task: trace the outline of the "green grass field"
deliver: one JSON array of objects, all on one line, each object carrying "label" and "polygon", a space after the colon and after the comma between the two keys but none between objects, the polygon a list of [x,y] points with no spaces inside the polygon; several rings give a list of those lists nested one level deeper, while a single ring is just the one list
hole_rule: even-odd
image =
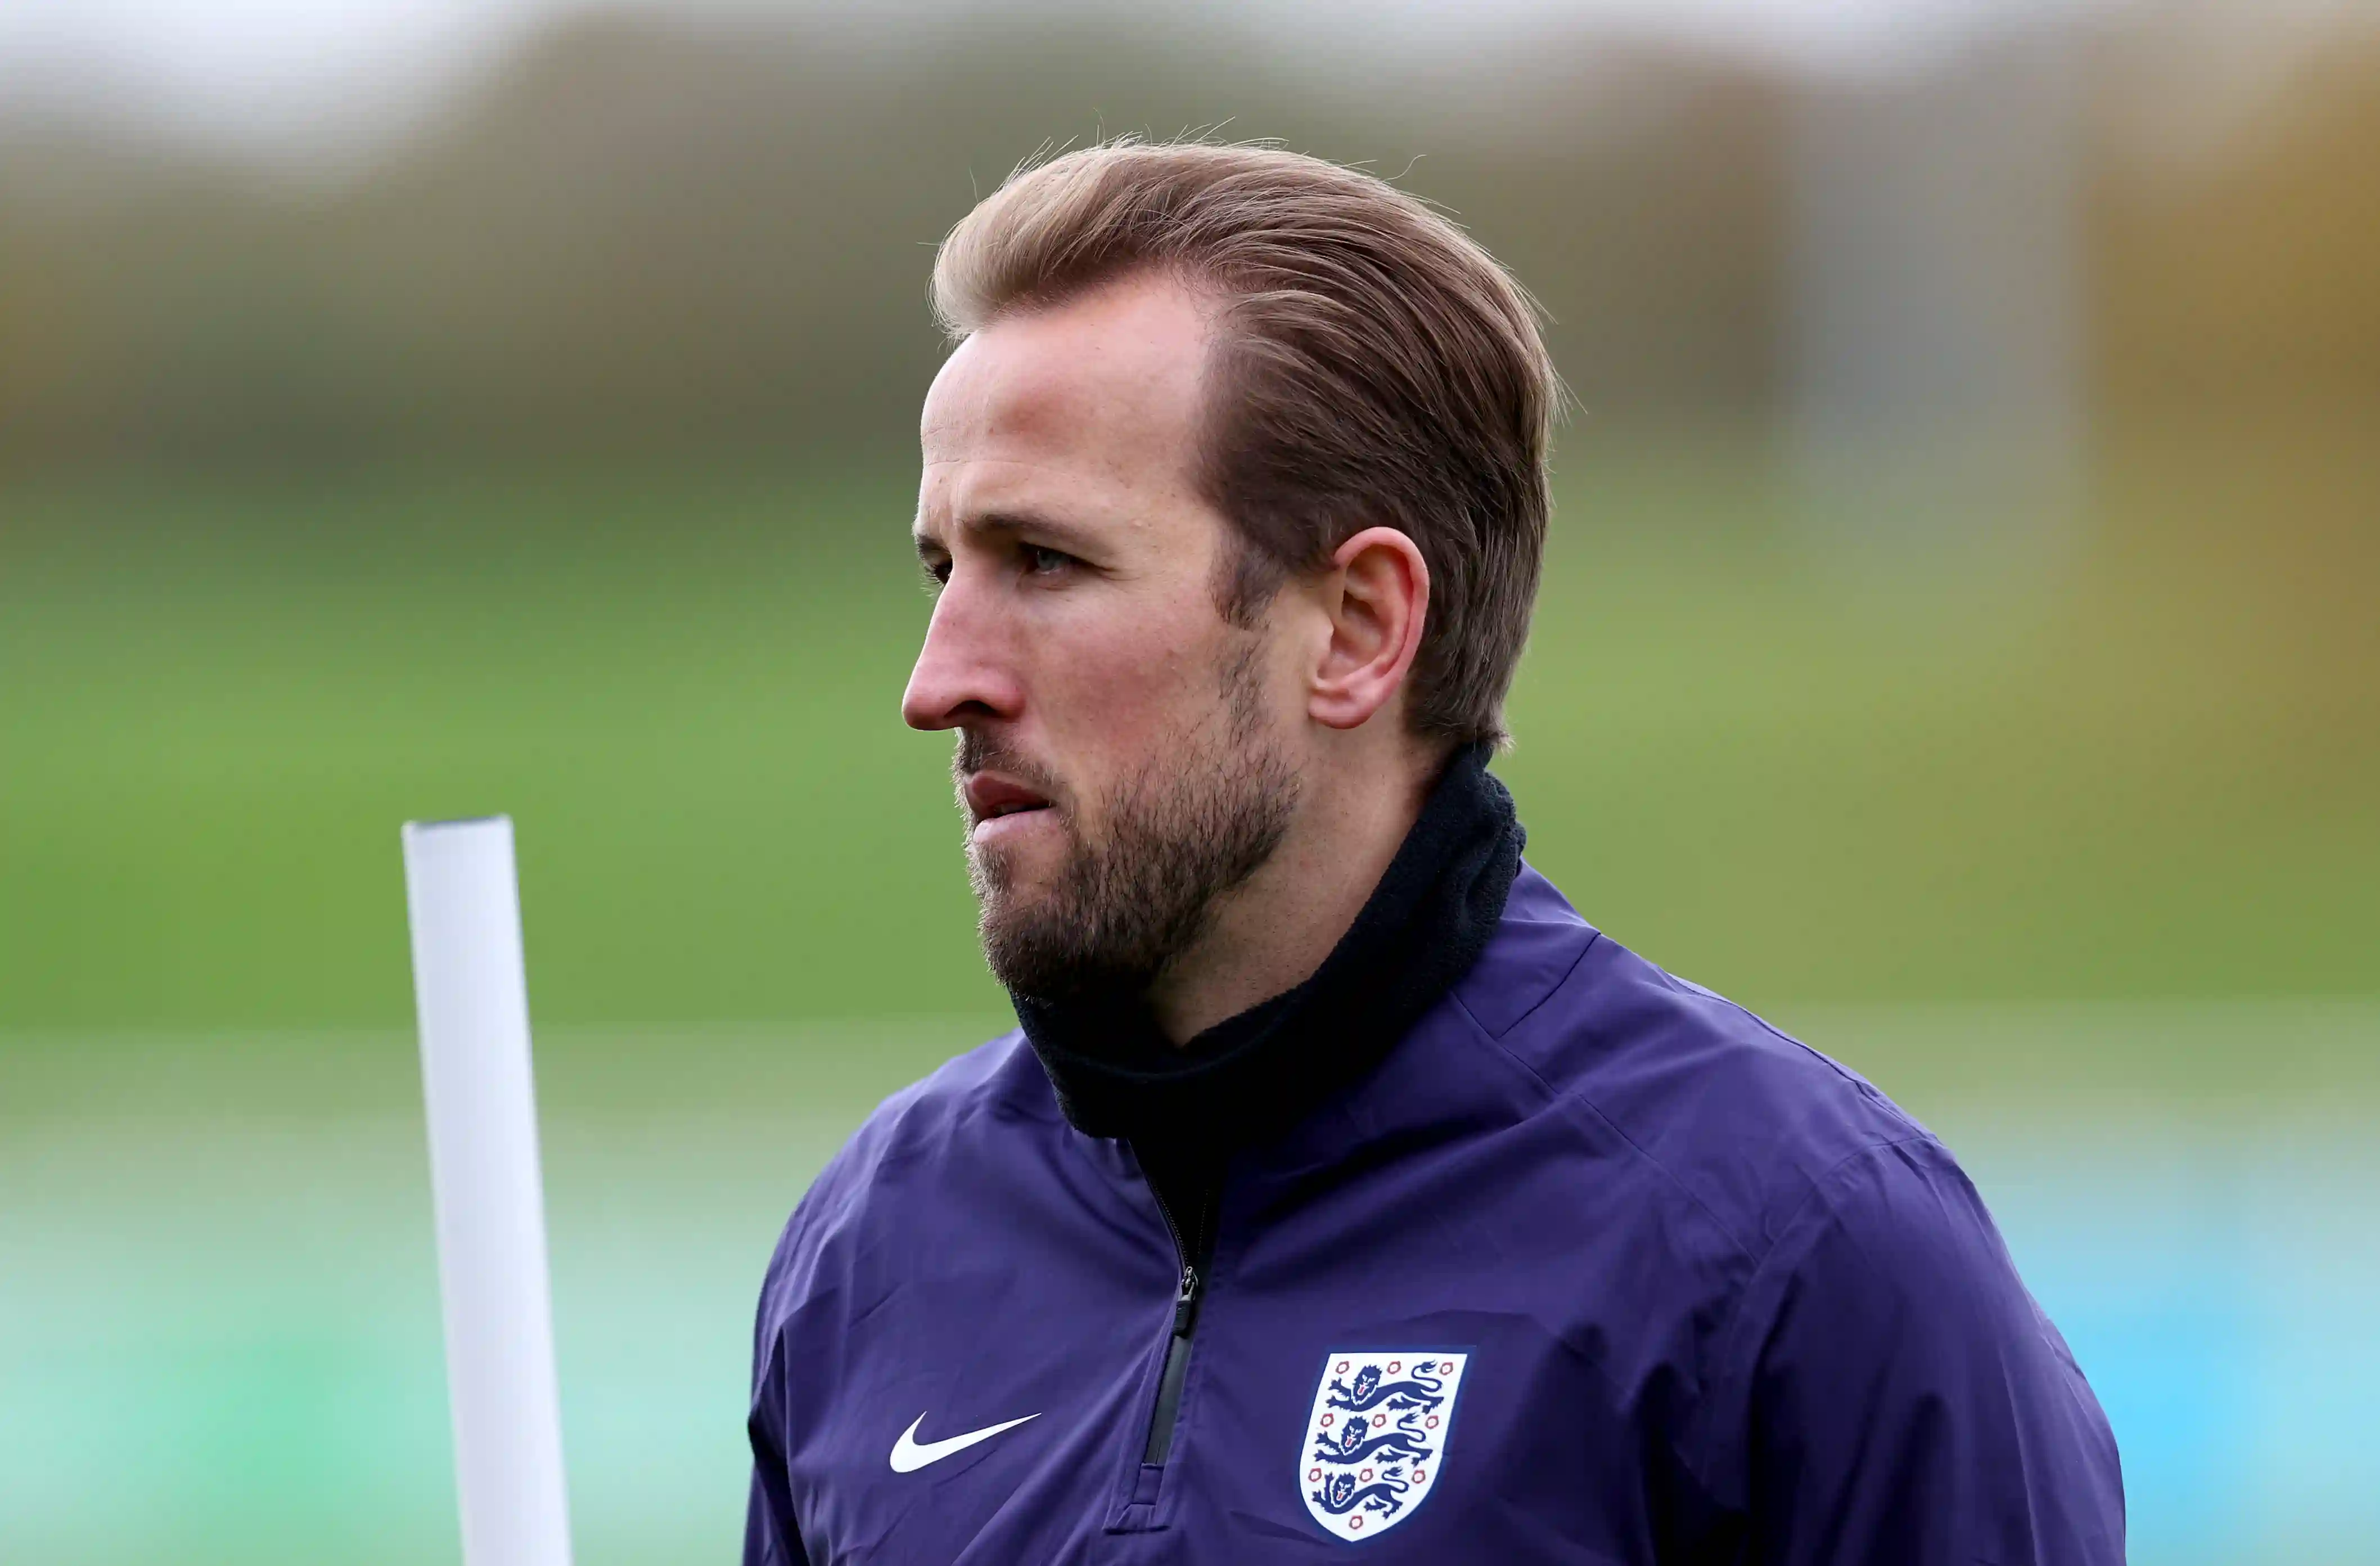
[{"label": "green grass field", "polygon": [[[896,702],[928,610],[907,561],[905,479],[831,486],[745,470],[722,477],[379,476],[369,480],[87,483],[0,492],[0,1030],[402,1024],[409,1015],[395,828],[406,818],[507,810],[517,819],[539,1015],[582,1024],[988,1013],[1000,1005],[974,954],[941,737],[905,732]],[[1853,569],[1842,547],[1797,543],[1763,467],[1717,447],[1597,466],[1570,483],[1502,763],[1532,832],[1531,853],[1592,918],[1662,963],[1755,1003],[2327,994],[2380,992],[2380,673],[2319,613],[2321,561],[2239,569],[2161,517],[2164,535],[2102,517],[2062,550],[1942,550]]]}]

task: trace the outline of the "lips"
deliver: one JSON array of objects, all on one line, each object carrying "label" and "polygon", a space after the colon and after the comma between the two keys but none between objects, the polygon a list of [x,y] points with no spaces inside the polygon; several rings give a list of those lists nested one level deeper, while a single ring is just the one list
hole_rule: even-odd
[{"label": "lips", "polygon": [[985,771],[969,775],[965,785],[965,795],[972,817],[977,823],[1022,813],[1050,808],[1051,800],[1019,781],[994,771]]}]

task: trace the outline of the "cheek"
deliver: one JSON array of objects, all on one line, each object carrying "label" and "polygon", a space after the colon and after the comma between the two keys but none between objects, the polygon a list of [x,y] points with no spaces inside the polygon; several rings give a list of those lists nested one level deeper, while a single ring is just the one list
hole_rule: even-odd
[{"label": "cheek", "polygon": [[1043,692],[1043,718],[1053,734],[1089,752],[1117,755],[1129,761],[1157,739],[1195,728],[1217,703],[1220,621],[1182,613],[1166,616],[1133,615],[1104,616],[1054,632],[1037,649],[1037,684]]}]

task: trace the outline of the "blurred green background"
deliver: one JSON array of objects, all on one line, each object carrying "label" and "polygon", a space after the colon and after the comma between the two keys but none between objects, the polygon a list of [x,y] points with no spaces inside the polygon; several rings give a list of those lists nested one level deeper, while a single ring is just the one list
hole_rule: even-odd
[{"label": "blurred green background", "polygon": [[1961,1151],[2118,1425],[2140,1561],[2380,1561],[2380,18],[2241,6],[1804,7],[1533,9],[1241,10],[1194,26],[1081,6],[1002,16],[953,5],[867,23],[829,13],[518,6],[440,45],[370,46],[392,7],[330,7],[360,44],[265,2],[198,7],[222,80],[144,70],[187,41],[160,19],[37,3],[0,28],[0,1560],[403,1561],[457,1559],[395,827],[403,819],[506,810],[517,820],[547,1149],[565,1424],[581,1559],[616,1563],[726,1555],[740,1527],[749,1303],[775,1230],[818,1164],[878,1097],[1007,1023],[975,950],[942,738],[905,731],[896,701],[927,613],[906,540],[915,407],[939,353],[922,298],[934,238],[1044,141],[1209,126],[1370,164],[1451,209],[1543,297],[1579,408],[1561,436],[1548,573],[1503,760],[1540,865],[1597,925],[1864,1070]]}]

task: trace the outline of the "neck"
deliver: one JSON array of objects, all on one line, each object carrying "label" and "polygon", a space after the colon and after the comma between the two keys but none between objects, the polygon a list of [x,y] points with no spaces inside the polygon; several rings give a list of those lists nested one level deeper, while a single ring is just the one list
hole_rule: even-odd
[{"label": "neck", "polygon": [[1178,1047],[1220,1022],[1298,986],[1315,972],[1346,934],[1392,861],[1421,811],[1440,759],[1400,758],[1399,764],[1350,766],[1309,785],[1288,838],[1262,868],[1219,904],[1205,934],[1170,965],[1147,994],[1149,1010],[1163,1037]]}]

